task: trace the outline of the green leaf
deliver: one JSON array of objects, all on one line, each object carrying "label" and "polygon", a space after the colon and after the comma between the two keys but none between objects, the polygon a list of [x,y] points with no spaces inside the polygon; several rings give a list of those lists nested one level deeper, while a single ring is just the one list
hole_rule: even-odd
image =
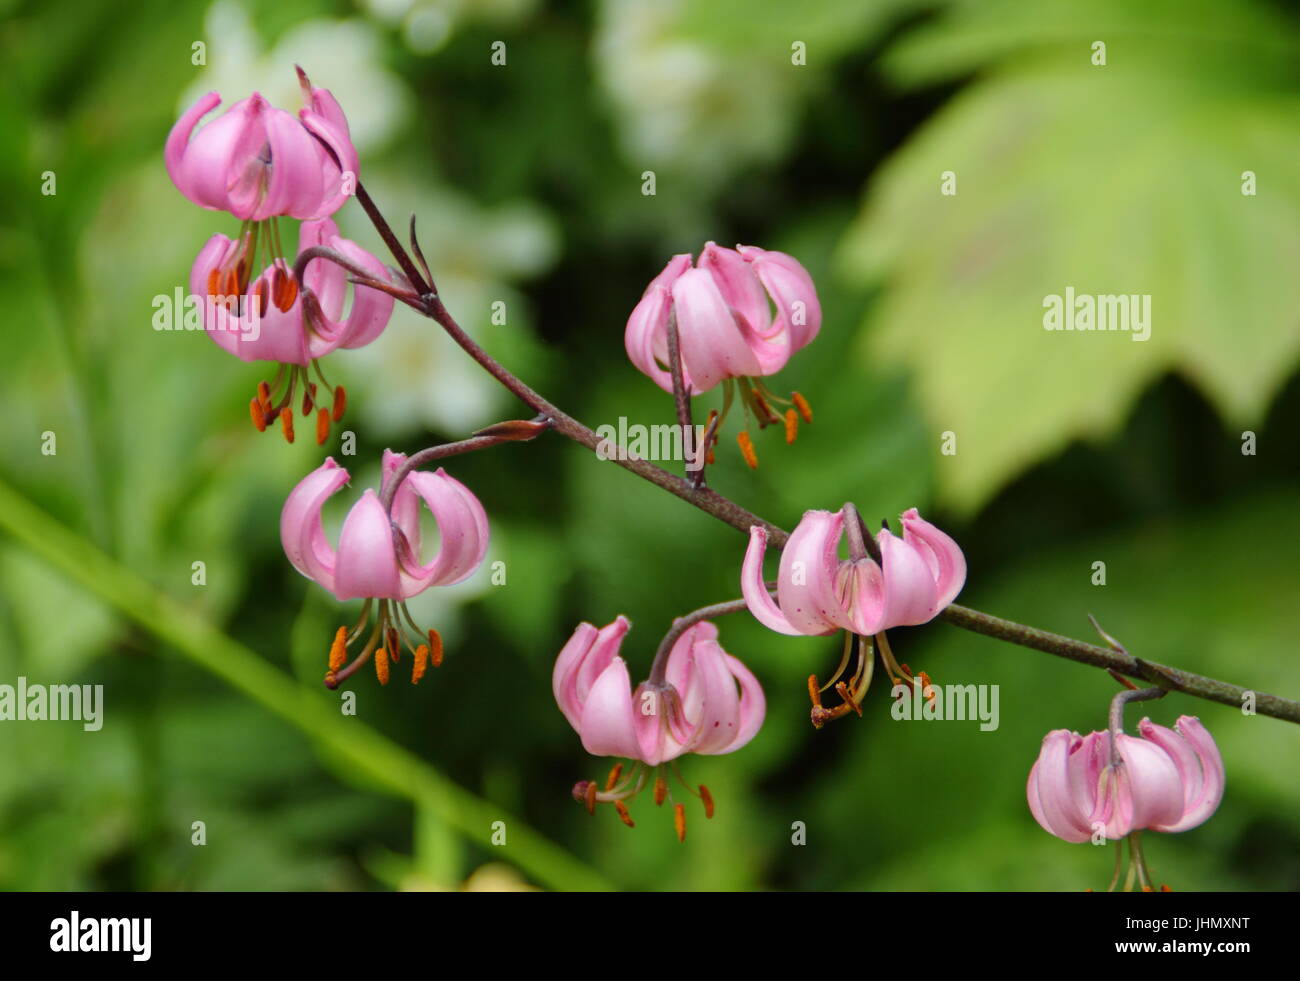
[{"label": "green leaf", "polygon": [[[1200,388],[1235,427],[1257,422],[1300,355],[1300,335],[1294,328],[1300,285],[1290,266],[1300,242],[1300,177],[1292,163],[1300,153],[1300,136],[1293,124],[1300,100],[1277,82],[1280,25],[1267,18],[1252,18],[1254,48],[1237,34],[1223,42],[1201,38],[1191,53],[1178,42],[1177,32],[1153,16],[1110,37],[1108,65],[1091,65],[1085,24],[1061,42],[1059,24],[1049,43],[1013,23],[1008,29],[1021,45],[931,119],[882,170],[840,252],[842,266],[854,281],[885,284],[881,301],[869,314],[861,355],[883,366],[907,369],[933,432],[955,432],[958,452],[943,458],[936,472],[942,500],[968,513],[978,508],[1004,483],[1075,438],[1099,438],[1116,429],[1143,388],[1166,371],[1179,372]],[[1073,288],[1077,295],[1150,295],[1151,338],[1141,343],[1130,332],[1057,332],[1043,329],[1045,299]],[[927,56],[951,69],[953,36],[976,37],[970,14],[955,27],[926,34],[931,46],[913,43],[898,62],[914,77]],[[1257,174],[1258,195],[1242,194],[1244,171]],[[940,194],[941,174],[955,173],[957,194]],[[980,61],[969,51],[956,65]]]}]

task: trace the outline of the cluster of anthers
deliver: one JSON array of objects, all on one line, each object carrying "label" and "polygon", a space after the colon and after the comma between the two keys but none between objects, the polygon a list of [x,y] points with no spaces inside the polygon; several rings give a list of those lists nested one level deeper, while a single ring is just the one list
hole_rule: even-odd
[{"label": "cluster of anthers", "polygon": [[[675,765],[650,767],[638,761],[624,775],[624,762],[616,762],[602,787],[597,781],[579,780],[572,789],[574,799],[584,804],[589,814],[595,815],[597,804],[612,804],[621,821],[629,828],[636,826],[625,801],[637,796],[645,787],[653,770],[654,775],[653,798],[655,806],[661,806],[672,797],[670,784],[663,775],[667,768],[685,790],[702,802],[705,817],[711,819],[715,812],[714,800],[706,785],[700,784],[695,788],[688,784]],[[685,804],[673,800],[673,817],[675,830],[679,841],[685,842],[687,828]]]}]

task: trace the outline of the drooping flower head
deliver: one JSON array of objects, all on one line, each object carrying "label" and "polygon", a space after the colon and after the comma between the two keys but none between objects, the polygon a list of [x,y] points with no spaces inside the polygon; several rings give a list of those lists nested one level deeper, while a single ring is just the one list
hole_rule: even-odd
[{"label": "drooping flower head", "polygon": [[[737,388],[747,415],[752,411],[761,428],[782,421],[771,405],[793,403],[783,414],[787,441],[794,441],[800,415],[808,423],[813,416],[806,400],[796,392],[790,400],[778,398],[759,379],[781,370],[792,355],[815,338],[821,326],[821,308],[811,277],[797,260],[786,254],[750,246],[727,249],[709,241],[693,266],[691,254],[677,254],[649,285],[626,323],[625,344],[631,363],[667,392],[673,391],[669,345],[670,324],[676,324],[684,385],[688,394],[699,395],[725,383],[723,411],[712,426],[722,425]],[[754,467],[757,461],[747,427],[738,440],[748,463]]]},{"label": "drooping flower head", "polygon": [[215,91],[203,96],[177,120],[166,141],[165,160],[171,180],[186,198],[207,209],[225,211],[246,222],[260,222],[280,216],[311,220],[332,216],[356,188],[359,159],[349,135],[348,123],[335,98],[326,90],[313,87],[299,68],[305,106],[297,116],[269,104],[259,93],[253,93],[195,132],[200,120],[222,102]]},{"label": "drooping flower head", "polygon": [[[418,680],[430,658],[436,666],[441,660],[441,641],[436,631],[418,629],[404,601],[430,587],[456,584],[471,576],[484,559],[489,539],[488,521],[482,505],[471,491],[440,468],[436,472],[410,471],[394,490],[392,484],[406,464],[406,455],[384,451],[381,490],[367,489],[349,512],[343,524],[337,549],[326,539],[321,520],[322,505],[349,481],[349,473],[330,458],[297,485],[286,501],[281,518],[281,538],[286,555],[297,570],[343,600],[365,598],[359,621],[351,628],[339,627],[331,652],[326,684],[331,689],[373,656],[380,682],[387,683],[389,660],[399,660],[403,644],[414,655],[413,682]],[[430,508],[439,532],[439,550],[429,562],[421,561],[420,499]],[[362,639],[373,607],[377,607],[374,623],[357,658],[345,666],[347,648]],[[384,505],[391,495],[391,510]]]},{"label": "drooping flower head", "polygon": [[1154,724],[1145,717],[1139,724],[1140,738],[1115,732],[1113,756],[1110,732],[1093,732],[1086,736],[1063,729],[1048,733],[1026,783],[1030,812],[1043,829],[1068,842],[1083,842],[1098,836],[1117,841],[1136,831],[1182,832],[1200,825],[1214,813],[1222,798],[1226,778],[1222,758],[1212,737],[1196,717],[1181,716],[1172,729]]},{"label": "drooping flower head", "polygon": [[[198,122],[222,101],[216,93],[208,93],[182,114],[166,140],[165,159],[169,175],[182,194],[202,207],[229,213],[243,222],[236,238],[215,234],[201,250],[191,270],[190,293],[202,306],[204,328],[220,346],[246,360],[278,361],[282,367],[273,384],[262,384],[249,410],[259,431],[278,418],[287,441],[293,442],[293,403],[301,387],[303,416],[316,415],[317,443],[325,443],[331,423],[342,417],[346,396],[326,383],[316,359],[338,347],[360,347],[381,334],[391,314],[393,298],[380,290],[358,285],[350,313],[344,318],[348,274],[322,259],[313,260],[300,283],[295,277],[282,244],[280,217],[304,219],[299,235],[299,253],[317,245],[333,249],[371,279],[386,281],[384,266],[370,254],[342,237],[330,218],[357,188],[358,157],[342,109],[329,91],[313,87],[301,69],[297,69],[305,103],[296,117],[254,93],[199,129]],[[330,408],[318,407],[309,365],[333,396]]]},{"label": "drooping flower head", "polygon": [[[847,630],[844,656],[837,674],[823,687],[810,678],[813,724],[817,727],[852,710],[861,714],[860,702],[871,680],[876,650],[895,681],[919,681],[924,691],[930,691],[930,678],[895,662],[884,632],[893,627],[926,623],[952,602],[965,583],[966,563],[958,543],[911,508],[901,516],[903,535],[900,539],[885,527],[874,537],[874,554],[869,554],[856,509],[848,504],[839,511],[808,510],[782,549],[774,601],[764,579],[763,564],[769,535],[765,527],[753,525],[741,573],[741,591],[753,616],[770,629],[788,635],[824,635]],[[820,693],[834,685],[844,702],[834,709],[822,708]],[[851,555],[841,559],[839,550],[847,535]],[[853,664],[849,682],[836,681]]]},{"label": "drooping flower head", "polygon": [[[318,361],[338,348],[358,348],[373,342],[388,325],[395,300],[387,292],[360,284],[354,286],[348,310],[349,271],[327,258],[311,258],[303,269],[301,290],[289,263],[275,253],[261,274],[253,277],[248,261],[257,251],[257,237],[234,239],[217,233],[202,247],[192,266],[189,289],[202,305],[204,331],[222,348],[245,361],[268,361],[280,364],[273,383],[262,383],[249,408],[254,423],[260,431],[279,417],[286,439],[293,441],[292,415],[297,394],[301,392],[302,415],[309,416],[315,411],[317,442],[324,444],[331,422],[340,420],[346,403],[343,388],[328,385]],[[298,255],[314,247],[328,247],[377,280],[386,279],[385,267],[378,259],[352,241],[341,237],[332,219],[303,222],[299,232]],[[331,409],[317,404],[317,383],[312,374],[332,395]]]},{"label": "drooping flower head", "polygon": [[764,585],[762,562],[767,548],[767,531],[759,525],[751,527],[749,544],[742,569],[741,590],[754,617],[772,630],[789,635],[823,635],[844,629],[867,637],[893,627],[926,623],[952,602],[964,584],[967,566],[960,548],[952,538],[924,519],[914,507],[901,515],[903,535],[900,539],[886,527],[874,536],[880,561],[866,554],[841,560],[838,552],[846,533],[846,511],[808,510],[790,537],[781,555],[776,603]]},{"label": "drooping flower head", "polygon": [[[625,802],[640,792],[654,772],[654,801],[660,805],[670,794],[663,766],[687,753],[714,755],[732,752],[747,744],[762,726],[766,707],[761,686],[746,665],[720,647],[716,625],[704,620],[689,627],[669,647],[666,660],[633,690],[626,664],[618,652],[631,623],[622,616],[600,630],[588,623],[580,624],[558,657],[553,672],[553,692],[560,709],[581,738],[584,748],[593,755],[622,757],[634,763],[625,776],[622,763],[617,764],[602,788],[592,781],[580,781],[573,793],[593,814],[596,803],[613,803],[624,823],[632,824]],[[712,815],[713,803],[706,787],[692,788],[683,782],[686,789],[703,800],[707,817]],[[673,807],[679,837],[685,837],[685,816],[681,803]]]}]

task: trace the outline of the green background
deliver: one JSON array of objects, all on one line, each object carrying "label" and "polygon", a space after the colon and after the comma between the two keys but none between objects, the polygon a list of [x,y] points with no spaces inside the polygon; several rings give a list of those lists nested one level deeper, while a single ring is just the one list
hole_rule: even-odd
[{"label": "green background", "polygon": [[[803,680],[834,667],[838,640],[777,637],[743,615],[720,622],[723,642],[762,678],[770,704],[765,728],[738,754],[682,762],[718,801],[711,823],[690,805],[686,845],[644,797],[630,832],[606,808],[591,820],[568,790],[608,766],[587,756],[550,697],[550,665],[576,622],[633,619],[624,654],[638,676],[674,615],[736,595],[742,536],[558,437],[454,460],[448,468],[485,502],[507,585],[475,581],[416,604],[448,640],[447,662],[417,687],[357,677],[358,717],[344,718],[319,681],[334,628],[356,615],[290,569],[278,544],[278,514],[287,491],[325,455],[303,436],[293,447],[248,425],[247,400],[263,375],[195,334],[154,332],[152,298],[183,284],[201,243],[237,223],[182,199],[162,168],[162,142],[181,108],[211,87],[231,103],[256,86],[295,109],[294,61],[342,100],[362,150],[362,180],[397,227],[413,209],[447,306],[494,355],[588,425],[669,422],[671,401],[625,361],[622,325],[645,285],[672,253],[741,241],[792,252],[813,272],[826,313],[821,335],[770,384],[806,393],[817,415],[793,446],[757,431],[758,471],[740,463],[730,422],[710,482],[787,529],[803,511],[853,500],[874,521],[915,505],[963,543],[970,570],[963,603],[1085,639],[1089,612],[1138,656],[1295,697],[1300,479],[1300,276],[1300,22],[1274,3],[1075,0],[1053,4],[830,1],[782,5],[703,0],[680,4],[282,0],[204,5],[79,3],[0,3],[0,310],[4,310],[0,481],[0,682],[104,684],[105,727],[89,734],[74,723],[0,723],[0,887],[8,889],[349,889],[609,886],[642,889],[1104,889],[1112,856],[1043,833],[1027,811],[1023,781],[1048,729],[1100,729],[1115,683],[1101,672],[939,625],[893,632],[897,655],[941,683],[1001,685],[1001,727],[893,722],[884,685],[872,689],[865,715],[812,731]],[[1224,751],[1229,787],[1216,817],[1182,836],[1147,836],[1154,877],[1178,890],[1300,887],[1300,734],[1290,725],[1175,695],[1144,708],[1159,723],[1197,713]],[[349,387],[354,489],[372,483],[383,447],[409,451],[524,412],[428,325],[405,313],[369,349],[330,356],[326,372]],[[1043,331],[1042,299],[1065,290],[1151,295],[1152,339]],[[337,215],[345,234],[383,255],[358,205]],[[191,585],[192,562],[206,563],[207,585]],[[956,433],[957,455],[940,454],[942,433]]]}]

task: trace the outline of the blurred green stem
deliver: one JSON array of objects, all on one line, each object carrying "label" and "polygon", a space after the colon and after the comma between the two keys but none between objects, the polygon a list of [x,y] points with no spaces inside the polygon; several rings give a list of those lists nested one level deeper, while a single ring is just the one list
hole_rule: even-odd
[{"label": "blurred green stem", "polygon": [[507,844],[500,846],[501,856],[553,889],[608,890],[613,886],[594,870],[499,807],[464,790],[421,759],[353,717],[343,717],[335,700],[297,683],[254,653],[149,584],[0,481],[0,528],[70,578],[95,593],[200,666],[289,722],[363,776],[396,796],[403,797],[486,848],[490,842],[495,821],[504,823]]}]

